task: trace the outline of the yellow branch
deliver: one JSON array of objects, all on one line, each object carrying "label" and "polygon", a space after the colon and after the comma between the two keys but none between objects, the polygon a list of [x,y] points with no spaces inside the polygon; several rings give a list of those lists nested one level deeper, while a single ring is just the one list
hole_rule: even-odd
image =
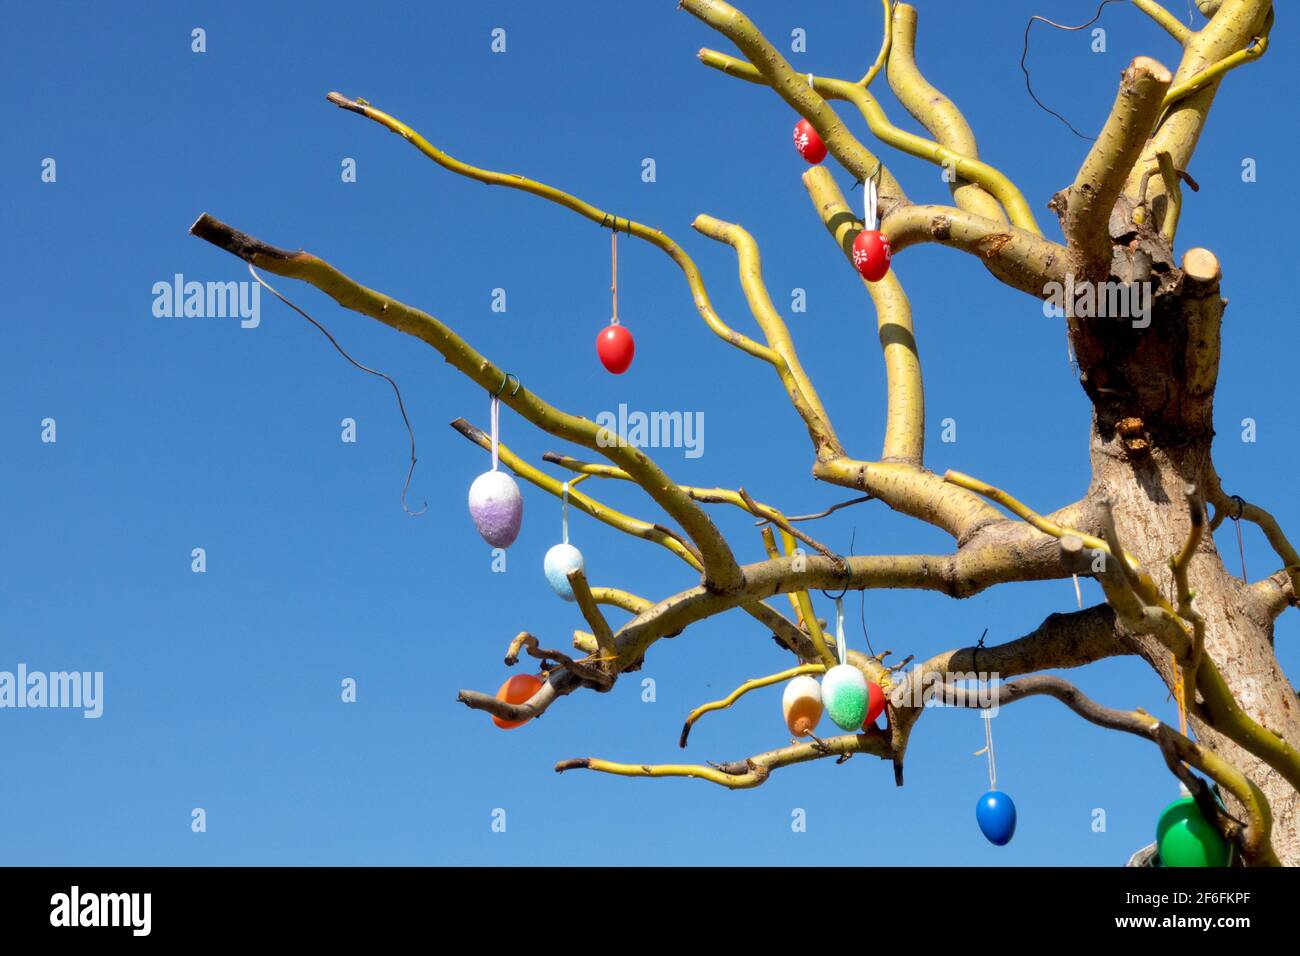
[{"label": "yellow branch", "polygon": [[1184,45],[1194,34],[1191,28],[1186,25],[1171,13],[1163,8],[1156,0],[1132,0],[1134,5],[1145,13],[1172,36],[1180,45]]},{"label": "yellow branch", "polygon": [[268,245],[221,222],[205,213],[191,227],[190,232],[259,268],[281,276],[303,280],[333,298],[340,306],[367,316],[430,344],[456,370],[490,394],[499,394],[502,403],[544,431],[598,452],[624,469],[648,495],[681,525],[700,551],[706,579],[722,591],[743,587],[743,576],[725,539],[704,511],[677,489],[667,474],[642,450],[622,444],[606,445],[601,442],[600,429],[590,420],[566,413],[548,403],[516,381],[514,387],[506,388],[507,374],[466,343],[455,331],[428,314],[359,284],[323,260],[304,251],[293,252]]},{"label": "yellow branch", "polygon": [[[887,388],[886,426],[882,456],[884,460],[920,465],[923,461],[925,404],[921,369],[908,299],[895,272],[891,270],[880,282],[871,283],[862,278],[876,310],[878,334],[885,364]],[[824,224],[851,263],[853,240],[863,227],[850,208],[829,170],[819,166],[805,172],[803,182]]]},{"label": "yellow branch", "polygon": [[761,258],[757,243],[747,231],[738,225],[722,221],[707,215],[699,215],[692,226],[703,235],[732,246],[736,250],[741,286],[752,314],[762,330],[769,347],[781,357],[782,362],[777,369],[794,406],[808,428],[819,458],[834,457],[843,451],[816,390],[800,363],[787,325],[772,302],[762,276]]},{"label": "yellow branch", "polygon": [[669,237],[661,231],[607,212],[556,188],[519,175],[486,170],[462,162],[435,147],[408,125],[360,99],[352,100],[332,91],[326,98],[339,107],[365,116],[404,138],[435,163],[457,174],[491,185],[506,186],[544,198],[601,225],[622,231],[648,242],[665,252],[681,269],[690,287],[696,308],[710,329],[721,338],[751,355],[775,365],[782,361],[773,351],[729,327],[718,317],[711,304],[701,276],[692,259]]},{"label": "yellow branch", "polygon": [[[953,170],[959,178],[978,184],[995,197],[1007,211],[1013,224],[1031,234],[1041,236],[1041,231],[1029,205],[1013,182],[996,168],[971,157],[960,154],[940,144],[894,126],[873,96],[858,84],[832,78],[813,76],[813,90],[823,98],[849,101],[859,110],[872,133],[885,143],[907,154]],[[768,78],[751,64],[706,48],[698,56],[704,64],[741,79],[758,84],[768,84]],[[901,189],[882,182],[881,195],[884,200],[901,198]],[[883,203],[882,210],[887,214],[892,203]],[[817,127],[813,117],[803,114]],[[866,172],[871,175],[874,166]]]},{"label": "yellow branch", "polygon": [[[893,43],[888,62],[887,77],[891,88],[904,108],[924,126],[939,144],[957,154],[978,160],[978,151],[974,134],[964,116],[953,102],[932,85],[921,72],[916,61],[915,46],[917,30],[917,10],[909,4],[899,3],[894,8],[891,19],[893,24]],[[953,175],[950,179],[949,187],[957,207],[994,220],[1006,221],[1006,214],[996,199],[980,185]]]},{"label": "yellow branch", "polygon": [[615,775],[644,778],[660,778],[679,777],[705,780],[732,789],[750,789],[765,782],[773,770],[830,756],[845,757],[860,753],[868,753],[883,757],[889,754],[888,742],[881,734],[843,735],[789,746],[731,763],[713,766],[686,764],[622,764],[596,758],[580,758],[560,761],[554,769],[560,773],[576,769],[587,769]]},{"label": "yellow branch", "polygon": [[684,724],[679,743],[684,749],[693,724],[704,714],[728,708],[740,698],[749,692],[783,682],[799,675],[825,673],[826,664],[804,664],[775,674],[749,680],[743,683],[723,699],[703,704],[691,711]]},{"label": "yellow branch", "polygon": [[882,0],[883,14],[883,34],[881,46],[873,64],[859,82],[864,88],[869,87],[871,83],[885,65],[890,55],[893,33],[891,11],[891,0]]}]

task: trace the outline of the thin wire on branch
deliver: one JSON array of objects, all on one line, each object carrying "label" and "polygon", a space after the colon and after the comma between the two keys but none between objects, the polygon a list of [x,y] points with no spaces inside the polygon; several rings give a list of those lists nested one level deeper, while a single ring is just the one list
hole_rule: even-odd
[{"label": "thin wire on branch", "polygon": [[326,327],[263,280],[251,263],[247,263],[249,272],[260,285],[318,329],[347,361],[360,370],[383,379],[392,387],[410,441],[410,461],[401,496],[401,505],[404,512],[412,516],[423,515],[429,507],[426,500],[419,511],[412,511],[407,504],[407,495],[417,462],[416,445],[413,429],[398,385],[392,378],[383,372],[369,367],[357,361],[344,349]]}]

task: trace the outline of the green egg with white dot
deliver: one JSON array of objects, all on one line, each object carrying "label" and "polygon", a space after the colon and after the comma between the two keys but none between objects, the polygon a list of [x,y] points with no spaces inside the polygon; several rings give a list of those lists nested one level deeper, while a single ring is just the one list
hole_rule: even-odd
[{"label": "green egg with white dot", "polygon": [[847,731],[857,731],[861,729],[868,709],[869,694],[866,678],[858,668],[848,664],[839,664],[828,669],[822,678],[821,691],[825,712],[836,725]]}]

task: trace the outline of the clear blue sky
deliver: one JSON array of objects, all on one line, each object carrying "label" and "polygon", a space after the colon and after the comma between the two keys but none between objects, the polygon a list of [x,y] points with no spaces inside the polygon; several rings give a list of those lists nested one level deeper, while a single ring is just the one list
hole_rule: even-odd
[{"label": "clear blue sky", "polygon": [[[284,279],[273,283],[327,324],[359,358],[402,384],[422,453],[411,494],[430,511],[413,519],[398,508],[406,438],[387,385],[353,370],[299,317],[265,295],[258,329],[220,318],[155,318],[152,285],[163,280],[246,280],[243,264],[185,233],[203,210],[275,244],[314,251],[364,283],[432,312],[554,404],[590,416],[626,401],[632,409],[705,413],[704,455],[661,450],[660,462],[685,484],[738,486],[798,514],[847,497],[811,479],[808,441],[771,373],[706,330],[673,263],[643,243],[622,244],[621,311],[639,346],[632,371],[616,379],[598,367],[592,339],[608,317],[608,233],[545,202],[444,173],[383,129],[324,102],[329,89],[368,98],[467,162],[531,175],[669,232],[696,258],[724,320],[752,334],[731,252],[688,228],[700,211],[744,224],[761,243],[768,283],[849,449],[862,458],[879,453],[884,382],[870,300],[810,209],[790,135],[795,116],[774,94],[702,68],[695,50],[726,43],[667,0],[631,3],[321,4],[19,4],[8,11],[0,55],[9,100],[0,165],[6,317],[1,376],[0,669],[104,671],[104,717],[57,710],[0,710],[0,862],[104,864],[477,863],[1118,864],[1146,842],[1177,786],[1150,745],[1096,729],[1047,699],[1015,705],[994,722],[1001,783],[1020,808],[1012,845],[994,849],[977,831],[973,808],[987,781],[976,714],[938,710],[923,718],[908,755],[906,788],[895,789],[888,764],[866,757],[785,769],[756,791],[734,794],[696,780],[638,781],[550,770],[560,757],[676,762],[679,726],[690,708],[789,662],[751,620],[738,614],[707,622],[652,650],[643,673],[657,682],[657,702],[642,703],[638,676],[605,695],[577,693],[526,728],[504,734],[454,700],[459,687],[496,690],[506,641],[522,628],[561,648],[582,620],[545,585],[541,556],[559,537],[559,503],[527,486],[524,529],[500,575],[466,514],[465,491],[488,457],[446,426],[459,415],[485,426],[488,399],[421,343],[339,309],[315,290]],[[1297,136],[1277,93],[1294,79],[1296,28],[1281,16],[1269,55],[1228,79],[1191,170],[1202,186],[1185,208],[1178,246],[1207,245],[1223,260],[1227,298],[1216,457],[1228,488],[1260,501],[1297,534],[1300,506],[1283,485],[1299,464],[1291,399],[1297,343],[1294,299],[1269,281],[1287,275]],[[1032,299],[996,285],[969,256],[926,246],[894,260],[912,301],[927,388],[928,465],[974,473],[1049,511],[1085,491],[1089,407],[1068,366],[1063,328]],[[1087,146],[1029,102],[1018,69],[1021,35],[1030,12],[1078,23],[1094,11],[1082,0],[1017,0],[979,7],[922,0],[920,54],[924,71],[967,112],[986,159],[1014,177],[1046,224],[1046,200],[1071,179]],[[1076,600],[1064,581],[1004,587],[960,603],[932,594],[868,593],[865,606],[873,643],[900,656],[1017,637]],[[1177,60],[1173,42],[1132,8],[1107,7],[1108,52],[1091,53],[1088,33],[1035,32],[1032,58],[1038,91],[1085,130],[1098,128],[1132,55]],[[796,68],[856,78],[879,46],[879,4],[865,0],[802,5],[750,0],[745,9],[784,48],[795,26],[809,36]],[[693,573],[668,554],[577,515],[572,532],[593,581],[660,598],[693,584]],[[788,741],[775,687],[697,725],[686,759],[735,759]],[[947,538],[869,503],[821,522],[816,533],[835,548],[879,552],[948,550]],[[1072,675],[1098,701],[1174,716],[1163,687],[1140,661],[1118,659]],[[948,201],[935,168],[885,153],[915,200]],[[504,412],[503,439],[532,460],[562,445]],[[743,560],[762,557],[751,522],[719,512]],[[610,504],[656,519],[655,509],[633,488],[600,486]],[[1278,566],[1257,529],[1245,529],[1252,578]],[[1277,629],[1284,666],[1298,673],[1294,611]],[[885,108],[899,125],[916,128],[880,83]],[[788,313],[793,287],[807,289],[807,313]],[[357,679],[359,702],[340,702],[342,678]],[[938,441],[943,418],[957,419],[958,442]],[[358,443],[339,440],[343,417],[358,421]],[[1239,440],[1245,416],[1258,420],[1258,443]],[[1234,569],[1237,549],[1228,525],[1218,538]],[[1257,159],[1259,182],[1242,183],[1242,158]],[[192,28],[207,29],[207,53],[191,53]],[[507,53],[489,51],[492,28],[506,29]],[[208,832],[191,833],[192,808],[206,809]],[[194,547],[207,549],[207,573],[190,572]],[[808,811],[807,833],[791,833],[792,809]],[[40,442],[45,417],[57,419],[57,444]],[[57,183],[40,182],[43,158],[57,160]],[[357,160],[358,182],[340,182],[344,157]],[[507,810],[507,832],[491,832],[493,808]],[[641,182],[642,158],[656,160],[657,182]],[[496,287],[507,289],[507,313],[490,311]],[[1106,833],[1090,829],[1096,807],[1107,810]]]}]

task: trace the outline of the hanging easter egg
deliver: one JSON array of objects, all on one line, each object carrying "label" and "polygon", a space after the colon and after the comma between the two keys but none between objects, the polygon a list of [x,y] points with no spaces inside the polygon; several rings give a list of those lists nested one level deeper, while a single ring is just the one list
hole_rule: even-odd
[{"label": "hanging easter egg", "polygon": [[478,476],[472,484],[468,496],[469,509],[479,533],[492,547],[507,548],[515,541],[521,527],[523,506],[521,493],[517,484],[511,476],[501,471],[489,471]]},{"label": "hanging easter egg", "polygon": [[584,565],[583,556],[577,548],[567,543],[559,543],[550,548],[544,558],[544,571],[547,581],[558,596],[567,601],[574,602],[576,599],[568,579],[568,574],[575,570],[582,569]]},{"label": "hanging easter egg", "polygon": [[856,731],[860,729],[867,713],[868,693],[866,678],[858,668],[848,664],[839,664],[826,671],[821,682],[822,701],[827,713],[835,724],[846,731]]},{"label": "hanging easter egg", "polygon": [[1156,842],[1161,865],[1168,867],[1222,867],[1227,865],[1230,856],[1228,843],[1215,827],[1206,820],[1192,796],[1185,796],[1169,804],[1162,813],[1158,821]]},{"label": "hanging easter egg", "polygon": [[855,239],[852,248],[853,264],[864,278],[871,282],[880,281],[890,269],[891,251],[889,239],[878,230],[862,230]]},{"label": "hanging easter egg", "polygon": [[875,725],[878,718],[883,711],[885,703],[884,693],[878,684],[873,681],[868,683],[868,700],[866,716],[863,725],[864,729]]},{"label": "hanging easter egg", "polygon": [[601,362],[608,371],[614,374],[621,374],[626,371],[632,362],[635,350],[635,343],[632,335],[624,326],[611,324],[601,331],[596,342],[597,351]]},{"label": "hanging easter egg", "polygon": [[986,838],[995,845],[1003,846],[1010,842],[1014,834],[1016,826],[1016,809],[1010,797],[1002,791],[990,790],[980,798],[976,808],[976,816],[979,827]]},{"label": "hanging easter egg", "polygon": [[826,146],[813,126],[807,119],[801,119],[794,128],[794,142],[798,151],[805,160],[811,164],[818,164],[824,159],[827,153]]},{"label": "hanging easter egg", "polygon": [[786,686],[783,694],[782,705],[785,722],[791,733],[800,737],[810,734],[816,727],[823,712],[822,693],[820,685],[814,678],[806,674],[801,674],[792,679]]},{"label": "hanging easter egg", "polygon": [[[518,674],[509,678],[506,682],[502,684],[496,695],[497,699],[512,704],[521,704],[526,702],[544,685],[539,677],[528,674]],[[527,723],[531,718],[517,721],[505,720],[493,714],[492,720],[497,727],[503,729],[514,729]]]}]

